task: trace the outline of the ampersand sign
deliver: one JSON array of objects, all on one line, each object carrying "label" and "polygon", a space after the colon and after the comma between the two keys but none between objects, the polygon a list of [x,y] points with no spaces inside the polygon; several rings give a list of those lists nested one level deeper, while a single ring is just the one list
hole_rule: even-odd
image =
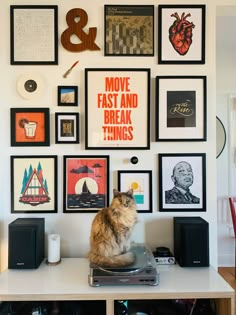
[{"label": "ampersand sign", "polygon": [[[89,28],[89,30],[88,34],[83,31],[83,27],[87,24],[88,20],[88,16],[87,14],[83,9],[79,8],[74,8],[69,11],[66,16],[66,19],[68,27],[62,34],[61,37],[61,42],[64,48],[70,51],[75,52],[81,52],[87,50],[100,50],[100,48],[94,43],[97,33],[97,28],[95,27]],[[71,40],[71,36],[75,34],[79,39],[80,39],[81,43],[72,43]],[[75,20],[79,18],[78,22]]]}]

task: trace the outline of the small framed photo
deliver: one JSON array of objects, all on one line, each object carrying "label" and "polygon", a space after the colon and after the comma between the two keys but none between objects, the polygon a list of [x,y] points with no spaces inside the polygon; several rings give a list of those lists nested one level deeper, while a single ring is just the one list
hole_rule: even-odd
[{"label": "small framed photo", "polygon": [[50,112],[49,108],[11,108],[11,146],[50,146]]},{"label": "small framed photo", "polygon": [[[97,69],[85,69],[85,145],[86,149],[124,149],[129,150],[136,149],[150,149],[150,69],[141,69],[137,68],[125,69]],[[139,127],[142,123],[142,128]]]},{"label": "small framed photo", "polygon": [[137,212],[144,213],[152,212],[152,171],[148,170],[132,171],[127,170],[125,171],[118,171],[118,190],[124,192],[130,190],[128,189],[133,189],[133,192],[134,198],[136,202],[137,208]]},{"label": "small framed photo", "polygon": [[105,27],[105,32],[104,36],[105,40],[105,56],[154,56],[154,5],[104,5]]},{"label": "small framed photo", "polygon": [[64,169],[63,192],[63,213],[89,212],[95,212],[109,205],[109,156],[105,155],[94,156],[64,156],[63,159]]},{"label": "small framed photo", "polygon": [[158,36],[158,64],[205,64],[205,5],[158,5],[158,19],[159,23]]},{"label": "small framed photo", "polygon": [[10,5],[10,25],[11,63],[13,65],[58,65],[58,7],[53,5]]},{"label": "small framed photo", "polygon": [[193,154],[188,153],[184,154],[159,154],[159,211],[184,211],[188,212],[193,211],[206,211],[206,157],[205,153],[199,153]]},{"label": "small framed photo", "polygon": [[11,213],[57,213],[57,156],[48,156],[44,155],[36,156],[11,156]]},{"label": "small framed photo", "polygon": [[79,113],[55,113],[55,143],[57,144],[62,143],[66,144],[67,143],[79,143]]},{"label": "small framed photo", "polygon": [[78,106],[78,86],[58,86],[58,106]]},{"label": "small framed photo", "polygon": [[156,78],[156,141],[207,141],[207,120],[206,105],[207,101],[206,94],[206,76],[160,76]]}]

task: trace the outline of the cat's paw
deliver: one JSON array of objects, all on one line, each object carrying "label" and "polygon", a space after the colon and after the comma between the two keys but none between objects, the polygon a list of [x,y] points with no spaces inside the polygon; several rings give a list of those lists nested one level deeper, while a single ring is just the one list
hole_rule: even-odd
[{"label": "cat's paw", "polygon": [[123,247],[123,252],[124,254],[128,252],[129,251],[131,246],[128,244]]},{"label": "cat's paw", "polygon": [[131,264],[135,262],[136,258],[135,254],[134,253],[129,251],[130,252],[127,252],[123,255],[125,259],[124,259],[127,264]]}]

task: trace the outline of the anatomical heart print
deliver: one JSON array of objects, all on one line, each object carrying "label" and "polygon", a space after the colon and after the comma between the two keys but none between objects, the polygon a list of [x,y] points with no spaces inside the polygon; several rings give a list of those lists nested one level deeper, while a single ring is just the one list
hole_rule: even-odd
[{"label": "anatomical heart print", "polygon": [[160,5],[158,10],[159,16],[159,22],[160,24],[158,38],[159,42],[158,49],[158,59],[159,63],[167,63],[171,64],[184,63],[198,63],[200,64],[205,63],[205,5]]},{"label": "anatomical heart print", "polygon": [[192,15],[189,13],[185,15],[184,11],[180,17],[178,13],[176,12],[172,14],[170,15],[175,18],[174,22],[173,23],[169,29],[169,39],[174,49],[181,55],[185,55],[188,51],[192,43],[192,36],[193,34],[192,29],[196,26],[191,22],[186,19]]}]

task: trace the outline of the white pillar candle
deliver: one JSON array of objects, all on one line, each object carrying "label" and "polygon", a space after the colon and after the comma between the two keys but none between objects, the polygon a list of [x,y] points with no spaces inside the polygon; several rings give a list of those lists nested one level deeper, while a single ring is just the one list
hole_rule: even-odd
[{"label": "white pillar candle", "polygon": [[55,263],[60,261],[60,235],[56,234],[52,234],[48,235],[48,262],[51,263]]}]

